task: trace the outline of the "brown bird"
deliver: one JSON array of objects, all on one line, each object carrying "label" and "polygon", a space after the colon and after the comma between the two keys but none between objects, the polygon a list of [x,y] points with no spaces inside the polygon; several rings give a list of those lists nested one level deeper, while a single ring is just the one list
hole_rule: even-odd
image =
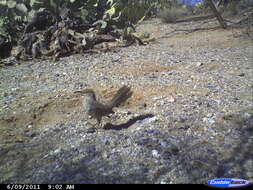
[{"label": "brown bird", "polygon": [[82,91],[77,91],[74,93],[80,93],[84,95],[85,95],[86,101],[85,109],[86,109],[88,115],[92,116],[91,117],[96,119],[99,125],[101,121],[103,116],[107,116],[112,113],[114,113],[113,108],[118,106],[123,103],[129,98],[130,98],[133,92],[130,89],[130,87],[124,86],[122,87],[121,87],[110,101],[106,103],[102,103],[97,100],[95,92],[91,89],[87,89]]}]

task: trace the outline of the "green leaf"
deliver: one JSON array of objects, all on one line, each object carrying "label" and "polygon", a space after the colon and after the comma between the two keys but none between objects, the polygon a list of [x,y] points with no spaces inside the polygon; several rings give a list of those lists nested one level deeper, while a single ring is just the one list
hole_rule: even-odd
[{"label": "green leaf", "polygon": [[82,8],[80,12],[82,18],[85,18],[89,13],[87,9]]},{"label": "green leaf", "polygon": [[20,21],[22,20],[22,17],[20,16],[14,16],[14,19]]},{"label": "green leaf", "polygon": [[8,8],[14,8],[16,5],[16,1],[11,1],[13,0],[7,2]]},{"label": "green leaf", "polygon": [[36,11],[32,9],[32,10],[28,12],[28,21],[32,21],[32,20],[36,13]]},{"label": "green leaf", "polygon": [[127,35],[132,34],[130,33],[134,33],[134,31],[132,27],[127,27],[126,30]]},{"label": "green leaf", "polygon": [[28,10],[27,7],[23,4],[19,3],[21,4],[17,4],[16,7],[16,9],[20,11],[25,14],[29,11]]},{"label": "green leaf", "polygon": [[137,24],[139,24],[145,19],[146,15],[145,15],[140,19],[138,20]]},{"label": "green leaf", "polygon": [[108,4],[112,5],[113,4],[113,0],[108,0],[107,3]]},{"label": "green leaf", "polygon": [[1,0],[0,3],[0,5],[7,5],[7,1],[5,0]]},{"label": "green leaf", "polygon": [[30,0],[30,6],[33,7],[33,6],[36,2],[38,0]]},{"label": "green leaf", "polygon": [[120,11],[118,16],[113,18],[112,20],[117,21],[120,19],[122,12]]},{"label": "green leaf", "polygon": [[106,11],[105,13],[109,15],[111,19],[111,17],[115,14],[115,8],[113,6],[112,8]]}]

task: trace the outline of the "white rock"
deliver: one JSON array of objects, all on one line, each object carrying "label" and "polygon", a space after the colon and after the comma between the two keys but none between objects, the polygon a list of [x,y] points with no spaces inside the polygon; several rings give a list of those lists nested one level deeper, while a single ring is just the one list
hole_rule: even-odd
[{"label": "white rock", "polygon": [[203,65],[203,63],[199,62],[197,62],[196,65],[198,67]]},{"label": "white rock", "polygon": [[172,103],[175,102],[175,98],[172,96],[171,95],[168,99],[168,102]]},{"label": "white rock", "polygon": [[32,128],[32,125],[28,125],[27,128]]},{"label": "white rock", "polygon": [[150,123],[157,121],[158,121],[158,117],[154,116],[154,117],[146,119],[145,118],[145,122]]},{"label": "white rock", "polygon": [[157,157],[159,157],[159,154],[157,150],[152,150],[152,156]]},{"label": "white rock", "polygon": [[55,150],[54,153],[55,154],[57,154],[61,152],[61,148],[59,148]]}]

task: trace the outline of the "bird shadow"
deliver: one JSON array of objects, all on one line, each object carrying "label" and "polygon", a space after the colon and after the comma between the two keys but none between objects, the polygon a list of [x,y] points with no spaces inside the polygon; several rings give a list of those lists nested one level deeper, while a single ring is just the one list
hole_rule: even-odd
[{"label": "bird shadow", "polygon": [[112,123],[107,123],[104,127],[105,130],[120,130],[129,128],[129,127],[138,121],[143,120],[147,118],[150,118],[155,116],[152,114],[145,114],[143,115],[142,115],[135,117],[131,119],[125,123],[117,125],[111,124]]}]

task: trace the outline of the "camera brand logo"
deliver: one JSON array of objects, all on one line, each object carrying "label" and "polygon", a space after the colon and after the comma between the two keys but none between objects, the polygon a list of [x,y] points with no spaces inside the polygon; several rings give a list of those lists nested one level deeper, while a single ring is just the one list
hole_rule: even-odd
[{"label": "camera brand logo", "polygon": [[252,183],[250,181],[242,179],[228,178],[217,178],[219,179],[214,179],[207,181],[206,185],[214,187],[226,188],[237,187],[241,187],[245,186],[252,185]]}]

